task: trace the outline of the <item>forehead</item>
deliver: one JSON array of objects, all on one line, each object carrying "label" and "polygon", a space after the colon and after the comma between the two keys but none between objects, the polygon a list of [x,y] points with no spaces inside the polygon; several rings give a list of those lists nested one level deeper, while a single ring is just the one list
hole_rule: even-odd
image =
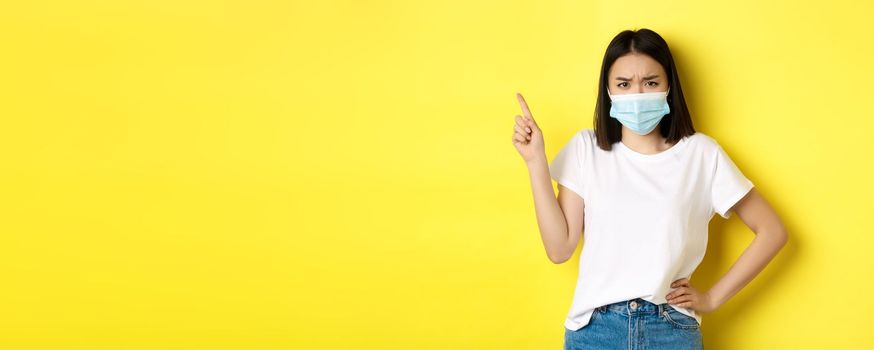
[{"label": "forehead", "polygon": [[663,77],[666,73],[660,63],[648,55],[637,53],[631,53],[620,57],[614,62],[609,71],[608,75],[611,79],[618,76],[627,77],[631,77],[636,76],[640,77],[648,75],[658,74]]}]

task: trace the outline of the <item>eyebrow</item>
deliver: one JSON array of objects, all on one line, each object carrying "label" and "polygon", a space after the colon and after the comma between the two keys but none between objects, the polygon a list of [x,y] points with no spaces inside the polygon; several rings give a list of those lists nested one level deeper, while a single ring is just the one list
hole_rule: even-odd
[{"label": "eyebrow", "polygon": [[[660,76],[658,74],[650,75],[650,76],[643,77],[643,80],[648,80],[659,77]],[[616,80],[628,81],[632,81],[631,80],[630,78],[620,77],[616,77]]]}]

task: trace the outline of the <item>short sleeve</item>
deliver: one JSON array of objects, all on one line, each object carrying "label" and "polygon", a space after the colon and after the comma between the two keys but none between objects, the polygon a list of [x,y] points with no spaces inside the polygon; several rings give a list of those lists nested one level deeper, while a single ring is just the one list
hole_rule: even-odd
[{"label": "short sleeve", "polygon": [[730,209],[754,187],[753,183],[747,178],[744,175],[730,158],[721,146],[717,146],[717,150],[716,161],[713,178],[711,184],[711,198],[714,211],[727,220],[731,215]]},{"label": "short sleeve", "polygon": [[550,165],[550,173],[553,180],[576,193],[582,198],[583,197],[583,170],[585,141],[583,137],[582,132],[578,132],[571,138],[557,154]]}]

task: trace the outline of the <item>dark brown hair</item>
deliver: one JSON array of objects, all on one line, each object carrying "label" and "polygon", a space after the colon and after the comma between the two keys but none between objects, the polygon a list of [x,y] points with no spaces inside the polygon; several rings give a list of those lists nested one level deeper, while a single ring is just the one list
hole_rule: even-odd
[{"label": "dark brown hair", "polygon": [[602,63],[594,118],[595,122],[594,129],[598,145],[601,149],[609,151],[614,143],[621,141],[621,123],[609,115],[611,104],[607,88],[609,71],[614,62],[620,57],[630,53],[641,53],[649,56],[661,64],[667,76],[670,90],[667,99],[671,111],[661,119],[657,128],[663,137],[672,144],[687,136],[695,133],[690,114],[686,104],[677,71],[667,43],[658,33],[645,28],[634,31],[630,30],[622,31],[614,37],[607,47]]}]

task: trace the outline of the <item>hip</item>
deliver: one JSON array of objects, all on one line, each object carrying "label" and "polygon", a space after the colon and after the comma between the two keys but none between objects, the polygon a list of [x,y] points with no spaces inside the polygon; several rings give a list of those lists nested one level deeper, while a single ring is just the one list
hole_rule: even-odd
[{"label": "hip", "polygon": [[565,350],[576,349],[646,349],[650,350],[669,349],[703,349],[703,339],[698,321],[694,318],[677,311],[667,303],[663,304],[655,304],[639,298],[635,298],[619,302],[600,306],[594,310],[588,324],[577,330],[565,329],[564,346]]}]

